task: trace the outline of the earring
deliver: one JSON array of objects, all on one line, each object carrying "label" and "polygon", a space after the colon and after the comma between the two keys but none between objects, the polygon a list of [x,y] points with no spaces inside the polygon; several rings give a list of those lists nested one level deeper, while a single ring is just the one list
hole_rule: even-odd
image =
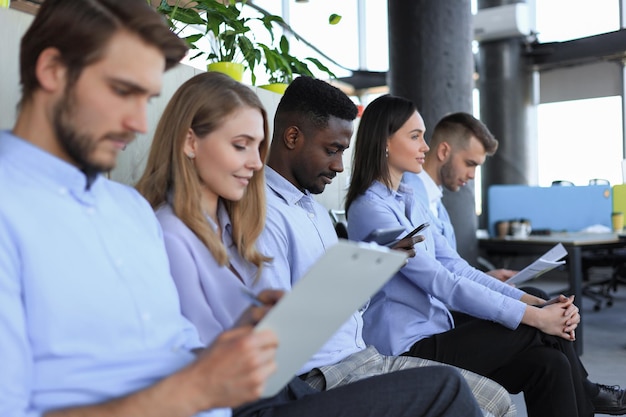
[{"label": "earring", "polygon": [[386,148],[385,152],[385,156],[387,159],[389,155],[388,148]]},{"label": "earring", "polygon": [[191,152],[187,154],[188,158],[193,159],[195,158],[195,153]]}]

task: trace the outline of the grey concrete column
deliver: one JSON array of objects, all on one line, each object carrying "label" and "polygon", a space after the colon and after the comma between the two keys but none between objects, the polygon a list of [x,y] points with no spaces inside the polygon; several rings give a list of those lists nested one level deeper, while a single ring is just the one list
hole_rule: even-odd
[{"label": "grey concrete column", "polygon": [[[426,123],[426,139],[438,120],[448,113],[460,111],[472,113],[472,96],[474,64],[471,44],[473,37],[471,6],[470,0],[439,1],[429,0],[388,0],[389,36],[389,64],[388,81],[391,93],[411,99],[417,106]],[[474,185],[472,181],[457,193],[444,193],[444,202],[449,212],[456,232],[459,254],[474,265],[477,255],[476,233],[477,221],[475,213]]]},{"label": "grey concrete column", "polygon": [[[535,163],[536,137],[535,131],[536,109],[533,96],[534,78],[525,58],[524,37],[518,37],[493,41],[481,42],[479,48],[479,71],[480,111],[481,119],[499,141],[499,147],[497,153],[487,160],[482,170],[482,182],[483,214],[481,218],[481,227],[486,227],[488,213],[487,194],[489,186],[496,184],[530,184]],[[478,0],[478,9],[517,3],[521,1],[499,0]]]}]

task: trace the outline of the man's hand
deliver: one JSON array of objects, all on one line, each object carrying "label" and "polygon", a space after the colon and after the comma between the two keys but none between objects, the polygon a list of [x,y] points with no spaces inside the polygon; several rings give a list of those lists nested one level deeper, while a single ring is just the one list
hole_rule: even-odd
[{"label": "man's hand", "polygon": [[251,326],[237,328],[223,333],[215,340],[213,344],[202,353],[194,363],[181,373],[182,382],[188,395],[187,400],[194,409],[201,410],[224,407],[236,407],[260,397],[267,379],[276,369],[275,357],[278,341],[274,333],[268,330],[254,333]]},{"label": "man's hand", "polygon": [[254,298],[259,302],[260,306],[253,305],[243,312],[237,321],[234,326],[238,327],[251,325],[252,326],[256,325],[267,313],[282,297],[284,295],[284,291],[280,290],[263,290]]},{"label": "man's hand", "polygon": [[485,273],[487,274],[503,282],[504,282],[516,274],[518,271],[511,270],[507,269],[495,269],[497,270],[492,270]]}]

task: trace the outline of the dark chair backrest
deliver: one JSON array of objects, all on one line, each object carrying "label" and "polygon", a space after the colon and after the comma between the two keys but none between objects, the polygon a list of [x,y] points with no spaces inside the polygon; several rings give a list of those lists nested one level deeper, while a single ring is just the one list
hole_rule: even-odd
[{"label": "dark chair backrest", "polygon": [[333,222],[338,238],[348,239],[347,226],[347,222],[344,210],[329,209],[329,214]]},{"label": "dark chair backrest", "polygon": [[339,222],[335,224],[335,230],[339,238],[348,239],[348,233],[346,224],[343,222]]}]

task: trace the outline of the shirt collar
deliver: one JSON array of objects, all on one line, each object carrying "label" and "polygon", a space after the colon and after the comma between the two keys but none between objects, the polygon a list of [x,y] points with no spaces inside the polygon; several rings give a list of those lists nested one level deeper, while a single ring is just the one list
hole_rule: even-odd
[{"label": "shirt collar", "polygon": [[374,181],[369,189],[372,193],[384,199],[390,196],[397,200],[405,200],[408,195],[412,198],[413,192],[412,187],[406,185],[401,182],[399,185],[398,190],[394,190],[389,188],[380,181]]},{"label": "shirt collar", "polygon": [[[228,213],[225,205],[221,197],[218,201],[217,215],[221,228],[221,233],[223,237],[222,239],[224,243],[232,244],[232,231],[231,220]],[[227,236],[231,237],[230,242],[226,242],[223,236]],[[213,223],[211,219],[209,219],[215,228],[218,226]]]},{"label": "shirt collar", "polygon": [[[101,174],[97,174],[94,178],[88,179],[86,175],[76,167],[23,139],[14,135],[9,131],[2,131],[0,135],[0,155],[4,156],[6,161],[19,166],[21,170],[29,172],[30,175],[35,176],[43,183],[55,187],[62,192],[69,192],[77,198],[85,197],[98,184]],[[89,181],[90,187],[86,189]]]},{"label": "shirt collar", "polygon": [[430,175],[424,170],[417,174],[423,182],[428,198],[429,203],[438,203],[441,199],[443,195],[442,187],[437,185]]},{"label": "shirt collar", "polygon": [[266,183],[271,190],[285,201],[289,205],[294,205],[300,201],[303,197],[308,196],[310,197],[310,192],[306,189],[304,193],[297,188],[280,174],[267,165],[265,171]]},{"label": "shirt collar", "polygon": [[[232,230],[231,221],[225,205],[221,197],[218,201],[217,212],[217,218],[219,222],[219,226],[221,229],[222,243],[227,247],[233,244],[232,237]],[[215,222],[210,216],[205,214],[205,218],[213,230],[213,231],[217,233],[218,226]]]},{"label": "shirt collar", "polygon": [[401,181],[399,185],[398,190],[394,190],[388,187],[384,184],[378,180],[375,180],[371,185],[369,189],[377,195],[384,197],[390,194],[413,194],[412,187],[407,185],[402,182]]}]

